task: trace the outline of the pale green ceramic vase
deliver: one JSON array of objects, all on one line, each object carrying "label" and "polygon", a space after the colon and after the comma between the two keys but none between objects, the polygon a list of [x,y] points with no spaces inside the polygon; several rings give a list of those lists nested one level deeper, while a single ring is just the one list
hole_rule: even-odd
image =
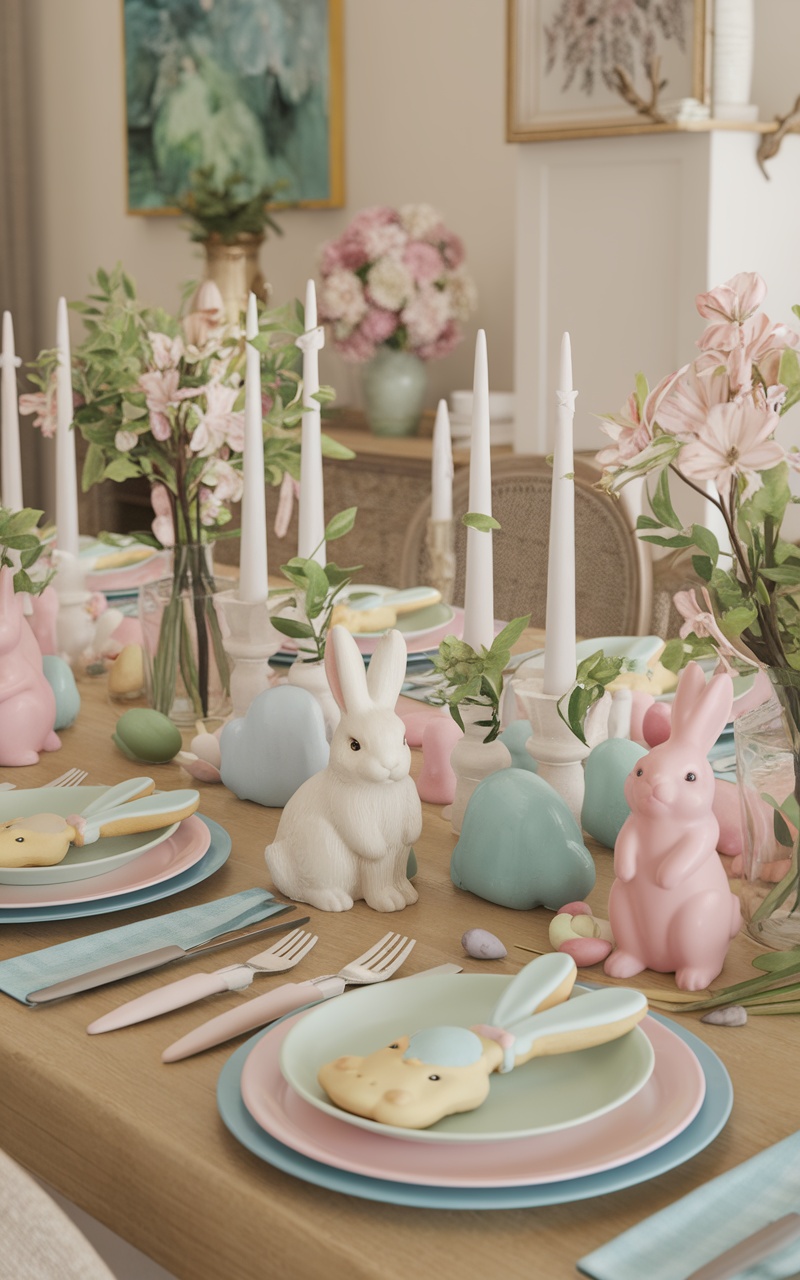
[{"label": "pale green ceramic vase", "polygon": [[419,357],[411,353],[384,347],[363,368],[363,389],[367,419],[372,432],[382,436],[411,436],[417,432],[427,385],[426,365]]}]

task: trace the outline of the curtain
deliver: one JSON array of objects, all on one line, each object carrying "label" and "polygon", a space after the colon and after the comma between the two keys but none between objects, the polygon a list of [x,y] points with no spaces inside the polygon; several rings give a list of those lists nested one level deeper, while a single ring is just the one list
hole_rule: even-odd
[{"label": "curtain", "polygon": [[[16,352],[24,362],[34,359],[34,290],[32,171],[33,161],[28,127],[30,116],[27,100],[26,72],[29,62],[26,9],[29,0],[0,0],[0,176],[0,311],[11,311],[14,325]],[[26,506],[45,506],[39,455],[39,433],[30,428],[30,419],[23,418],[21,436],[24,495]],[[18,381],[21,391],[27,387],[23,368],[19,369]]]}]

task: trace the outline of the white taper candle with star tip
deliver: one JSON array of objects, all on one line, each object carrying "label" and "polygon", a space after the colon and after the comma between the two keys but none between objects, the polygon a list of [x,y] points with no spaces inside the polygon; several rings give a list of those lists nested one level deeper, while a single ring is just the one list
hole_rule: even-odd
[{"label": "white taper candle with star tip", "polygon": [[573,423],[576,392],[573,388],[570,335],[564,332],[561,345],[557,399],[557,417],[553,458],[546,608],[546,625],[543,692],[560,697],[574,685],[576,673],[575,556],[575,497],[573,443]]},{"label": "white taper candle with star tip", "polygon": [[78,497],[75,434],[72,428],[73,416],[73,398],[70,342],[66,299],[62,297],[58,300],[56,344],[58,355],[56,372],[57,400],[55,507],[58,550],[77,556],[79,551]]},{"label": "white taper candle with star tip", "polygon": [[[494,636],[493,548],[492,533],[469,527],[467,531],[466,552],[466,571],[463,638],[476,652],[491,646]],[[488,362],[485,330],[479,330],[476,339],[473,390],[473,406],[469,472],[469,512],[492,516],[489,395]]]},{"label": "white taper candle with star tip", "polygon": [[324,345],[324,329],[317,324],[317,310],[314,280],[309,279],[306,286],[305,303],[305,332],[295,340],[303,355],[303,414],[301,430],[301,469],[298,511],[298,556],[308,559],[313,558],[324,568],[326,562],[323,474],[321,442],[321,406],[315,395],[319,392],[319,351]]},{"label": "white taper candle with star tip", "polygon": [[16,356],[12,315],[9,311],[4,311],[2,326],[2,353],[0,360],[2,367],[0,394],[1,417],[0,436],[0,499],[3,507],[12,510],[20,510],[24,506],[23,495],[16,371],[22,361]]},{"label": "white taper candle with star tip", "polygon": [[242,460],[243,490],[241,504],[240,572],[238,596],[241,600],[252,603],[266,601],[268,592],[268,560],[265,491],[264,450],[260,354],[250,340],[258,335],[258,322],[256,296],[251,292],[248,299],[246,318],[246,343],[244,440]]}]

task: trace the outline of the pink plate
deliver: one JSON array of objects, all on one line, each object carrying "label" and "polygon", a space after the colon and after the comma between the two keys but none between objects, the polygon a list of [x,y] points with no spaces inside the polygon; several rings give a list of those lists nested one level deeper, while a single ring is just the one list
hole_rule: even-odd
[{"label": "pink plate", "polygon": [[647,1083],[628,1101],[598,1118],[554,1133],[497,1142],[442,1144],[400,1141],[340,1122],[304,1102],[285,1081],[280,1070],[281,1046],[290,1029],[305,1014],[283,1021],[262,1037],[248,1056],[241,1077],[242,1098],[251,1116],[268,1134],[295,1151],[328,1166],[384,1180],[445,1187],[502,1187],[546,1184],[586,1176],[629,1163],[661,1147],[687,1127],[699,1110],[706,1090],[703,1070],[689,1046],[664,1025],[648,1017],[639,1024],[655,1050],[655,1067]]},{"label": "pink plate", "polygon": [[[154,551],[154,554],[145,560],[139,561],[126,567],[86,573],[86,589],[93,592],[135,592],[139,587],[169,575],[170,553]],[[113,547],[105,548],[107,554],[113,554]]]},{"label": "pink plate", "polygon": [[26,885],[14,886],[0,885],[0,909],[13,908],[32,908],[88,902],[120,895],[145,888],[171,878],[195,865],[206,853],[210,845],[211,833],[209,827],[195,815],[180,823],[173,835],[115,870],[86,880],[44,885],[37,887]]}]

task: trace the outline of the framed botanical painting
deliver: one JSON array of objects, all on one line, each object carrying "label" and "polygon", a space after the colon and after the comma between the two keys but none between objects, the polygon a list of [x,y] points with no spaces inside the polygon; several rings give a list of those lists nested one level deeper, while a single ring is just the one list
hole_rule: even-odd
[{"label": "framed botanical painting", "polygon": [[507,140],[532,141],[564,138],[621,135],[700,126],[709,116],[710,82],[710,16],[713,0],[507,0]]},{"label": "framed botanical painting", "polygon": [[143,214],[176,212],[175,200],[186,191],[191,173],[198,168],[210,169],[220,186],[232,175],[244,174],[256,189],[277,187],[276,204],[309,207],[337,207],[344,203],[343,156],[342,0],[122,0],[124,18],[128,212]]}]

